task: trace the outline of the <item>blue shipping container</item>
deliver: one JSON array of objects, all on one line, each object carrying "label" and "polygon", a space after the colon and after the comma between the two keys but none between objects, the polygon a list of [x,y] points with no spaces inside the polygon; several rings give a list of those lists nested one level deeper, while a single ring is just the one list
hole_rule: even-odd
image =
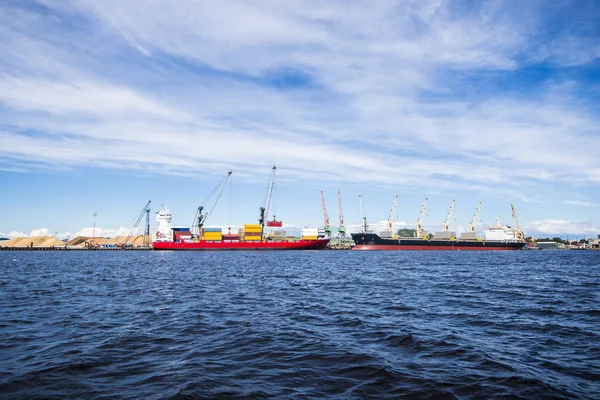
[{"label": "blue shipping container", "polygon": [[222,229],[220,228],[204,228],[204,231],[207,232],[222,232]]},{"label": "blue shipping container", "polygon": [[172,228],[172,231],[190,231],[190,229],[188,228]]}]

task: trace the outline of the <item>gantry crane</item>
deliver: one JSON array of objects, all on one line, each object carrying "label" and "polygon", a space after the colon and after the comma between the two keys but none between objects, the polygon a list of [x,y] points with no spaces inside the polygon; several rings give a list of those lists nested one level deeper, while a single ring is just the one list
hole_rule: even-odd
[{"label": "gantry crane", "polygon": [[346,231],[346,227],[344,225],[343,212],[342,208],[341,195],[339,189],[338,191],[338,198],[339,218],[339,223],[338,230],[339,236],[345,236]]},{"label": "gantry crane", "polygon": [[426,214],[426,210],[428,198],[427,196],[422,206],[420,214],[416,224],[416,237],[421,239],[422,235],[422,222]]},{"label": "gantry crane", "polygon": [[455,199],[453,199],[449,210],[445,221],[444,222],[443,227],[443,231],[446,232],[448,231],[451,219],[454,209]]},{"label": "gantry crane", "polygon": [[474,215],[472,220],[469,224],[469,232],[475,232],[475,227],[476,229],[477,222],[481,209],[481,201],[479,201]]},{"label": "gantry crane", "polygon": [[516,236],[518,240],[522,241],[525,239],[523,231],[521,229],[519,221],[517,216],[515,207],[511,203],[512,214],[515,224],[515,236]]},{"label": "gantry crane", "polygon": [[129,241],[133,236],[136,231],[141,220],[146,213],[146,223],[143,242],[144,246],[149,245],[149,219],[150,207],[151,201],[148,201],[138,216],[134,224],[125,240],[121,243],[119,243],[119,246],[123,246],[127,247]]},{"label": "gantry crane", "polygon": [[327,236],[331,236],[332,229],[331,229],[329,216],[327,212],[323,191],[321,189],[320,193],[321,193],[322,206],[324,225],[324,229],[325,233]]},{"label": "gantry crane", "polygon": [[393,228],[393,222],[395,218],[396,212],[397,203],[398,195],[395,195],[395,197],[387,222],[387,230],[388,232],[392,232]]},{"label": "gantry crane", "polygon": [[363,198],[362,195],[359,195],[359,201],[361,216],[362,229],[362,233],[366,233],[368,228],[367,219],[364,212]]},{"label": "gantry crane", "polygon": [[[204,201],[203,205],[199,206],[195,215],[194,220],[192,224],[194,231],[197,227],[197,232],[195,232],[199,237],[202,233],[202,229],[207,219],[209,218],[213,211],[225,187],[228,180],[232,173],[232,170],[229,170],[225,175],[220,182],[211,192]],[[204,207],[210,200],[210,203],[205,214],[203,214]]]}]

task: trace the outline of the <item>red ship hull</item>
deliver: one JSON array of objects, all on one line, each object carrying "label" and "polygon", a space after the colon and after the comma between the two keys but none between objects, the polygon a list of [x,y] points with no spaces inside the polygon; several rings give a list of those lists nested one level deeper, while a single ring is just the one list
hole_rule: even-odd
[{"label": "red ship hull", "polygon": [[330,239],[320,239],[318,240],[279,241],[223,241],[175,242],[153,242],[153,250],[187,250],[204,251],[235,250],[319,250],[324,249],[327,245]]}]

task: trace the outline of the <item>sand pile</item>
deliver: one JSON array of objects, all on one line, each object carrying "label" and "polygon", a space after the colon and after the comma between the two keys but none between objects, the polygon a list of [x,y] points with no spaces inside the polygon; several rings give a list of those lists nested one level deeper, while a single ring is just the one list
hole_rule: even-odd
[{"label": "sand pile", "polygon": [[0,246],[7,247],[15,246],[14,245],[14,243],[19,240],[21,239],[19,238],[16,238],[5,241],[0,241]]},{"label": "sand pile", "polygon": [[89,240],[90,238],[82,236],[79,236],[75,238],[68,241],[67,244],[69,246],[77,246],[81,245],[83,246],[85,242]]},{"label": "sand pile", "polygon": [[60,246],[61,247],[65,245],[65,243],[61,240],[55,237],[52,237],[43,242],[38,246],[43,247],[50,247],[54,246],[56,247]]}]

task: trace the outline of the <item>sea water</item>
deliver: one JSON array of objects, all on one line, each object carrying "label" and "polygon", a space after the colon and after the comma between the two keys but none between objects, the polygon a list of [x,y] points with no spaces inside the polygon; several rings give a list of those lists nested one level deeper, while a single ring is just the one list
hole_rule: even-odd
[{"label": "sea water", "polygon": [[8,398],[335,398],[600,398],[600,251],[505,251],[501,252],[363,252],[339,251],[225,252],[77,251],[35,252],[0,252],[0,398]]}]

